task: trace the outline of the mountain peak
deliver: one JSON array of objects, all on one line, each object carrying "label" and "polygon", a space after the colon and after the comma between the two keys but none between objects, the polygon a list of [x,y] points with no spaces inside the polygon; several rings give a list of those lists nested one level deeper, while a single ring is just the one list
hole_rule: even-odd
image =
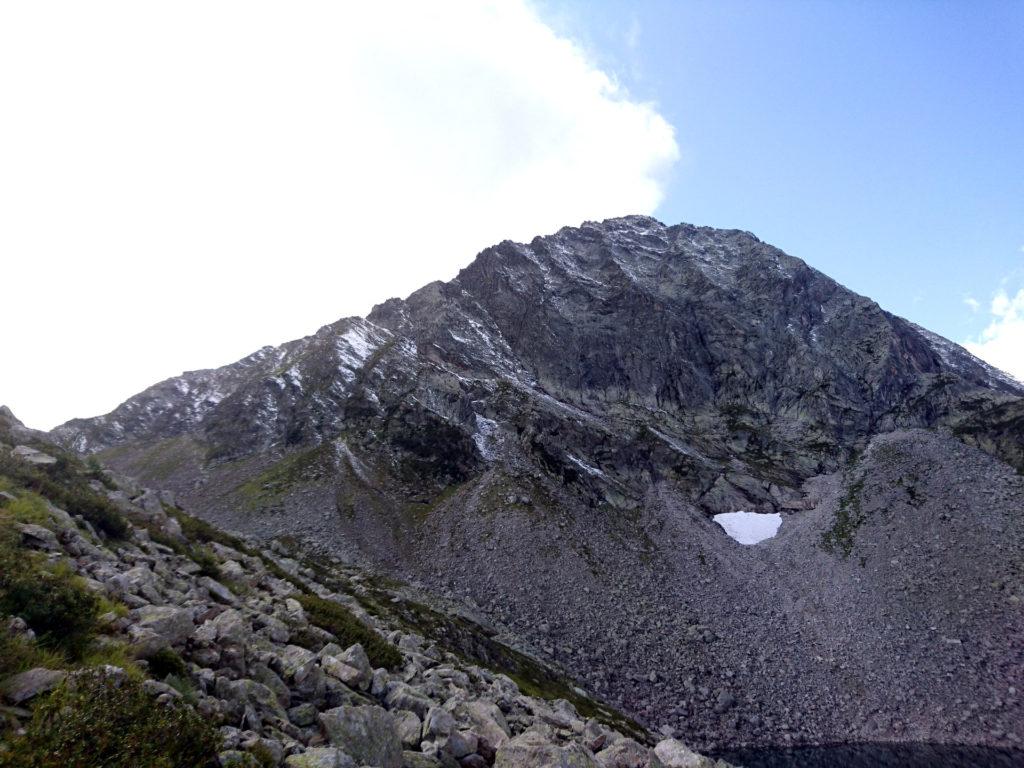
[{"label": "mountain peak", "polygon": [[[1015,565],[1000,554],[1020,551],[1020,481],[1009,465],[1024,472],[1024,389],[955,345],[890,313],[751,234],[631,216],[572,227],[523,243],[506,241],[485,249],[456,278],[377,305],[367,318],[345,318],[307,336],[215,370],[193,372],[154,385],[103,417],[67,423],[53,433],[63,444],[94,453],[126,473],[168,488],[209,518],[265,538],[284,536],[473,598],[485,613],[511,623],[636,716],[696,732],[705,744],[724,734],[752,742],[779,732],[761,727],[783,701],[824,702],[799,723],[820,742],[844,739],[852,722],[863,724],[865,740],[887,737],[890,713],[902,711],[885,686],[869,686],[866,708],[886,713],[879,732],[856,698],[836,696],[824,652],[841,647],[857,686],[871,675],[935,693],[921,700],[962,711],[933,652],[896,663],[888,650],[901,644],[888,627],[913,622],[990,642],[1002,655],[986,668],[968,668],[973,701],[993,700],[987,669],[1016,669],[1002,639],[1006,593],[969,593],[989,601],[968,626],[948,621],[948,605],[966,603],[959,584],[918,574],[943,573],[953,564],[972,569],[970,584],[1005,584]],[[779,515],[779,536],[746,553],[717,527],[713,515],[739,511]],[[745,678],[744,691],[695,692],[690,675],[695,667],[724,682]],[[985,509],[965,511],[963,497],[942,490],[969,475]],[[796,625],[792,605],[814,606],[815,623]],[[984,740],[993,726],[980,723],[960,733]],[[850,624],[850,615],[870,615],[865,626]]]}]

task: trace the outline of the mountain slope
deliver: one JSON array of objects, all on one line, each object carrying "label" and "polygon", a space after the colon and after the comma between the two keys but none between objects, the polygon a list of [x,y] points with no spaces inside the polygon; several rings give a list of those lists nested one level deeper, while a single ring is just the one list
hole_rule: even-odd
[{"label": "mountain slope", "polygon": [[0,766],[223,768],[349,766],[361,764],[400,768],[560,765],[601,768],[631,760],[634,764],[728,768],[669,739],[656,740],[636,724],[573,686],[562,670],[540,663],[501,627],[481,622],[465,607],[324,558],[310,563],[279,540],[265,547],[232,536],[181,511],[167,492],[141,488],[78,460],[21,425],[6,408],[0,407],[0,702]]},{"label": "mountain slope", "polygon": [[[72,421],[53,432],[59,440],[149,482],[173,488],[193,507],[230,527],[263,536],[290,534],[317,548],[470,597],[492,616],[506,620],[603,693],[648,722],[684,730],[700,744],[778,739],[782,723],[795,740],[842,739],[860,710],[828,691],[829,676],[796,672],[814,663],[802,638],[841,621],[844,596],[866,589],[858,570],[871,523],[851,527],[844,505],[879,440],[890,433],[945,467],[967,450],[974,469],[996,472],[1009,490],[985,513],[1006,516],[1010,540],[1018,535],[1019,481],[1010,469],[947,437],[913,438],[919,428],[936,429],[1024,470],[1024,388],[958,347],[890,313],[746,232],[661,224],[645,217],[625,217],[487,249],[455,279],[376,306],[367,318],[346,318],[306,337],[213,371],[191,372],[152,387],[102,418]],[[981,543],[926,535],[922,520],[909,518],[890,538],[909,549],[948,550],[967,584],[1018,583],[1012,551],[1000,547],[984,571],[969,564]],[[786,512],[783,534],[772,546],[742,549],[722,534],[706,515],[740,509]],[[858,700],[876,702],[878,716],[864,727],[863,738],[901,738],[890,723],[907,707],[879,688],[885,679],[903,679],[897,662],[857,651],[855,666],[883,665],[880,677],[858,681]],[[917,737],[984,741],[1010,738],[1006,711],[953,732],[950,713],[914,721]],[[884,569],[869,594],[882,611],[902,616],[899,575]],[[974,628],[1007,665],[1015,657],[1004,626],[989,611]],[[949,584],[921,584],[923,614],[938,623]],[[859,649],[865,624],[853,619],[832,633]],[[778,701],[817,700],[803,718],[774,711]],[[823,579],[838,590],[817,618],[800,613],[821,599]],[[746,675],[767,681],[745,699],[731,692]],[[994,678],[977,673],[979,701],[997,696]],[[753,577],[771,584],[759,598],[737,597]],[[704,674],[722,682],[706,692],[691,680]],[[844,546],[825,545],[837,523]],[[945,708],[957,698],[936,681]],[[802,540],[786,534],[807,528]]]}]

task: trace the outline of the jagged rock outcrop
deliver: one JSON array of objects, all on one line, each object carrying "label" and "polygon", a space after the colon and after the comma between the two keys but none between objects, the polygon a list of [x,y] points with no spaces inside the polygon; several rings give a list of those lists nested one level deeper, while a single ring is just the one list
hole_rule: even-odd
[{"label": "jagged rock outcrop", "polygon": [[[1019,674],[1018,613],[998,618],[1017,589],[1020,485],[1024,388],[959,347],[890,313],[746,232],[663,224],[646,217],[625,217],[487,249],[456,278],[380,304],[365,318],[342,319],[309,337],[264,350],[226,368],[185,374],[152,387],[101,418],[68,422],[54,437],[150,484],[172,489],[186,505],[230,528],[260,537],[293,536],[311,553],[331,553],[473,601],[487,619],[508,624],[591,688],[643,720],[697,744],[926,739],[1004,744],[1024,737],[1013,724],[1020,705],[1004,683]],[[922,503],[932,517],[908,513],[889,521],[849,511],[862,476],[910,481],[874,456],[889,437],[900,442],[917,479],[939,476]],[[708,519],[710,513],[738,510],[779,511],[786,517],[778,541],[741,549]],[[928,635],[902,640],[907,625],[943,628],[951,639],[969,631],[979,648],[940,673]],[[920,556],[930,578],[880,561],[882,529],[898,563]],[[875,499],[890,499],[886,483],[863,482]],[[970,681],[959,694],[944,682],[946,673]],[[975,590],[965,616],[950,605]],[[930,528],[954,508],[953,526]]]}]

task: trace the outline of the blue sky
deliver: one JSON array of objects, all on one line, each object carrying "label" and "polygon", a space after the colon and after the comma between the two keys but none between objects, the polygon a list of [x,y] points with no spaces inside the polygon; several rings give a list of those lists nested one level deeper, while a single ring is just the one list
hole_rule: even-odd
[{"label": "blue sky", "polygon": [[1001,289],[1013,296],[1024,278],[1024,3],[928,2],[593,2],[542,2],[542,14],[556,29],[579,39],[604,68],[616,75],[634,98],[652,101],[675,129],[682,159],[673,168],[657,214],[661,219],[749,230],[898,313],[960,342],[978,336],[992,320],[988,304]]}]

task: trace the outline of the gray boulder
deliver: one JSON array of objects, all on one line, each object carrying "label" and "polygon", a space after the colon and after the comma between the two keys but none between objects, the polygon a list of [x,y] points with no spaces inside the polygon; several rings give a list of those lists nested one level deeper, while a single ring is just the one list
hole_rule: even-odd
[{"label": "gray boulder", "polygon": [[22,545],[30,548],[54,552],[58,552],[61,548],[56,535],[49,529],[40,525],[32,524],[21,524],[17,526],[20,532]]},{"label": "gray boulder", "polygon": [[66,677],[66,673],[62,671],[43,668],[35,668],[9,677],[0,684],[0,694],[13,704],[17,705],[27,701],[43,693],[49,692],[61,684]]},{"label": "gray boulder", "polygon": [[538,731],[526,731],[501,747],[497,752],[494,764],[495,768],[599,768],[592,755],[585,747],[574,742],[563,745],[557,744]]},{"label": "gray boulder", "polygon": [[654,752],[665,768],[714,768],[715,762],[709,758],[694,752],[681,742],[675,739],[666,739],[656,745]]},{"label": "gray boulder", "polygon": [[342,749],[360,764],[376,766],[380,768],[402,768],[402,746],[393,717],[383,708],[375,706],[342,706],[320,713],[320,722],[331,744]]},{"label": "gray boulder", "polygon": [[595,759],[602,768],[647,768],[650,761],[650,750],[632,739],[623,738],[596,754]]},{"label": "gray boulder", "polygon": [[392,713],[400,739],[404,747],[411,749],[415,749],[419,745],[421,740],[422,724],[421,720],[414,712],[399,710]]},{"label": "gray boulder", "polygon": [[168,606],[144,606],[135,611],[136,625],[166,639],[170,645],[182,645],[195,631],[190,610]]}]

